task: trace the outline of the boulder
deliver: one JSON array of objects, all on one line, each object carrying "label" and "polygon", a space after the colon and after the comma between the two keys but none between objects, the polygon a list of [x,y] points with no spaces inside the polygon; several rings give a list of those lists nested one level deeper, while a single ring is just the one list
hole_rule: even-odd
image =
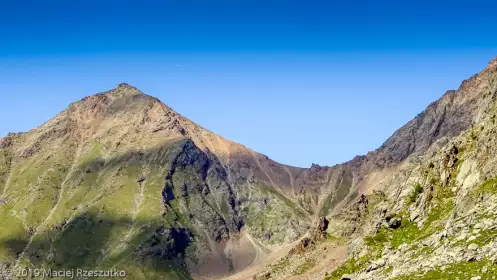
[{"label": "boulder", "polygon": [[402,220],[400,218],[396,217],[392,218],[388,221],[388,224],[389,228],[396,229],[400,227],[402,222]]},{"label": "boulder", "polygon": [[473,251],[479,250],[478,249],[478,245],[474,243],[473,243],[468,246],[468,250]]},{"label": "boulder", "polygon": [[325,218],[327,217],[321,217],[320,219],[318,228],[320,232],[324,232],[328,229],[329,221]]}]

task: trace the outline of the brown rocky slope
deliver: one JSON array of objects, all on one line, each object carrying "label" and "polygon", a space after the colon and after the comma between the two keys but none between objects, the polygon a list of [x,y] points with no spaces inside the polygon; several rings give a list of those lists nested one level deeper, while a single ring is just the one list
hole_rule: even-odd
[{"label": "brown rocky slope", "polygon": [[[482,72],[463,82],[458,90],[450,91],[390,137],[379,149],[341,165],[329,168],[315,168],[318,174],[333,171],[349,175],[350,188],[345,200],[330,205],[329,211],[320,212],[330,220],[327,242],[319,242],[310,249],[295,255],[289,255],[267,268],[256,277],[262,279],[314,279],[319,277],[329,279],[493,279],[497,269],[493,264],[497,256],[497,212],[495,181],[497,174],[495,159],[496,148],[495,141],[497,107],[497,59],[493,59]],[[325,258],[346,247],[349,255],[341,265],[336,264],[315,271]],[[331,192],[329,199],[321,193],[327,188],[316,188],[316,196],[324,200],[323,205],[337,197],[338,193]],[[338,255],[334,262],[342,261]],[[327,251],[323,257],[322,248]],[[303,187],[304,193],[310,189]]]}]

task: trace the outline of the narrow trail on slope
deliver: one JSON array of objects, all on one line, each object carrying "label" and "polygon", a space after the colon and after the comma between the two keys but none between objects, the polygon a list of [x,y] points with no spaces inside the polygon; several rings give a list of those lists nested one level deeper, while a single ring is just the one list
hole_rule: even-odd
[{"label": "narrow trail on slope", "polygon": [[74,171],[77,161],[81,154],[83,146],[83,136],[81,136],[77,151],[74,157],[73,162],[70,168],[61,184],[57,202],[52,209],[49,214],[42,223],[38,226],[21,253],[18,258],[14,266],[14,270],[17,268],[20,262],[24,257],[24,255],[31,245],[33,241],[40,231],[44,228],[46,224],[52,217],[58,208],[59,204],[63,200],[63,196],[65,191],[65,186],[67,182],[71,176]]}]

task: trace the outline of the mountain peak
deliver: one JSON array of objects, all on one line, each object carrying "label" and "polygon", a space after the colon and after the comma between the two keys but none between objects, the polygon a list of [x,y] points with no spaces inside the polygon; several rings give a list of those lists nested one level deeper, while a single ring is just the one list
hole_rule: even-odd
[{"label": "mountain peak", "polygon": [[133,86],[128,84],[129,83],[122,82],[124,83],[121,83],[117,85],[117,89],[132,89],[137,90],[137,88]]},{"label": "mountain peak", "polygon": [[140,90],[133,86],[127,83],[123,83],[125,82],[118,84],[116,88],[113,89],[109,92],[113,95],[118,96],[129,96],[143,94]]}]

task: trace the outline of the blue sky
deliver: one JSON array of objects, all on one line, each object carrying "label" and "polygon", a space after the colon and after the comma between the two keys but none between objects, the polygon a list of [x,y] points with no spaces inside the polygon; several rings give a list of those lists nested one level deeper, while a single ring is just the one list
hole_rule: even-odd
[{"label": "blue sky", "polygon": [[497,3],[489,1],[320,1],[146,1],[16,1],[6,0],[0,4],[0,137],[11,131],[26,131],[39,125],[82,97],[112,88],[124,81],[136,86],[146,93],[157,97],[182,114],[210,130],[265,154],[282,163],[305,167],[313,163],[331,166],[376,148],[397,129],[449,89],[457,88],[462,80],[481,70],[497,53],[497,22],[494,18]]}]

